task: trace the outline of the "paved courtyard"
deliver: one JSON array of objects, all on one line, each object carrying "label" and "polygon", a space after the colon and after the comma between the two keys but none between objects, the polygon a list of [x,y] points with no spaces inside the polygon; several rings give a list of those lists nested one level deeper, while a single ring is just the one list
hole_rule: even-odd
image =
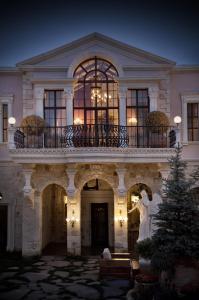
[{"label": "paved courtyard", "polygon": [[40,258],[32,260],[14,259],[15,260],[3,259],[0,260],[1,265],[0,266],[0,300],[11,300],[26,299],[30,300],[41,299],[69,299],[73,300],[84,299],[91,299],[89,300],[102,299],[113,300],[126,299],[126,294],[130,287],[128,280],[99,280],[99,266],[97,258],[72,258],[61,256],[43,256]]}]

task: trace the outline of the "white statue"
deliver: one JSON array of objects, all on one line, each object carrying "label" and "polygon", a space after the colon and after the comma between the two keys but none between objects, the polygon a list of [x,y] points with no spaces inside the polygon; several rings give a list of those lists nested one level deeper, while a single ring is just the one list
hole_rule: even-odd
[{"label": "white statue", "polygon": [[158,213],[159,209],[158,205],[161,203],[162,203],[162,199],[159,193],[154,193],[153,196],[153,198],[149,206],[149,215],[150,221],[149,228],[151,237],[152,236],[154,232],[157,228],[156,222],[153,216],[154,215]]},{"label": "white statue", "polygon": [[137,241],[140,241],[149,237],[150,237],[149,224],[149,215],[148,208],[150,204],[151,201],[149,201],[148,196],[145,190],[142,190],[140,194],[141,194],[142,197],[137,203],[128,213],[130,213],[137,208],[139,208],[138,209],[140,213],[140,221],[139,232],[139,236]]}]

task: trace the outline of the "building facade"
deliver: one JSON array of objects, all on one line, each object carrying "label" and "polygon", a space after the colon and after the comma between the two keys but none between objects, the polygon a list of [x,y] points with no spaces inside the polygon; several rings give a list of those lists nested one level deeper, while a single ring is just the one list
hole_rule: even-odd
[{"label": "building facade", "polygon": [[[53,243],[66,245],[66,252],[78,255],[85,249],[90,248],[111,247],[118,252],[132,251],[136,241],[151,236],[154,228],[152,214],[157,211],[157,206],[161,201],[162,179],[169,175],[168,159],[174,152],[175,146],[179,141],[183,146],[183,157],[188,163],[189,172],[199,163],[199,66],[178,66],[175,62],[127,45],[97,33],[94,33],[56,49],[16,64],[16,68],[0,68],[0,240],[1,250],[14,251],[22,251],[23,256],[40,255],[46,246]],[[148,117],[152,111],[162,111],[169,121],[167,127],[157,124],[157,128],[152,128],[147,122]],[[174,123],[174,116],[181,116],[182,121],[179,125]],[[10,117],[16,118],[16,124],[7,124]],[[34,125],[34,115],[43,119],[36,118],[38,123]]]}]

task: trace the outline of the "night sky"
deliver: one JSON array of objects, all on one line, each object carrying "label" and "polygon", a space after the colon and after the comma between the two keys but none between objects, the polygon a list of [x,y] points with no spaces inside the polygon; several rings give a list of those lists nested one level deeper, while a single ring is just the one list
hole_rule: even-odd
[{"label": "night sky", "polygon": [[12,2],[7,0],[1,0],[0,5],[0,66],[13,66],[18,62],[60,46],[95,31],[142,49],[175,61],[179,64],[199,64],[199,12],[196,1],[189,0],[185,1],[171,1],[164,0],[155,1],[151,0],[145,1],[121,0],[120,2],[114,1],[75,1],[36,1],[28,0],[24,3],[21,1]]}]

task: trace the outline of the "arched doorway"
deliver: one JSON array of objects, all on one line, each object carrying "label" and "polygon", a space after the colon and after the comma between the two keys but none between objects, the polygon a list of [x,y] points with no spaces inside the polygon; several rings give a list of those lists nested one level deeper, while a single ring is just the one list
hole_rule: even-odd
[{"label": "arched doorway", "polygon": [[133,185],[128,192],[127,210],[128,214],[128,251],[132,253],[134,250],[135,245],[137,240],[138,240],[140,227],[140,209],[138,205],[137,204],[140,200],[142,198],[141,193],[143,190],[146,191],[147,196],[150,201],[152,200],[152,193],[150,188],[145,184],[141,183],[136,183],[138,184]]},{"label": "arched doorway", "polygon": [[66,254],[67,248],[67,227],[66,223],[67,211],[67,200],[66,193],[63,187],[56,184],[49,184],[44,190],[42,194],[42,249],[44,249],[44,253],[49,254]]},{"label": "arched doorway", "polygon": [[94,253],[98,254],[106,247],[112,248],[114,245],[114,196],[113,191],[109,184],[105,181],[100,179],[92,179],[85,184],[81,192],[81,235],[82,253]]}]

